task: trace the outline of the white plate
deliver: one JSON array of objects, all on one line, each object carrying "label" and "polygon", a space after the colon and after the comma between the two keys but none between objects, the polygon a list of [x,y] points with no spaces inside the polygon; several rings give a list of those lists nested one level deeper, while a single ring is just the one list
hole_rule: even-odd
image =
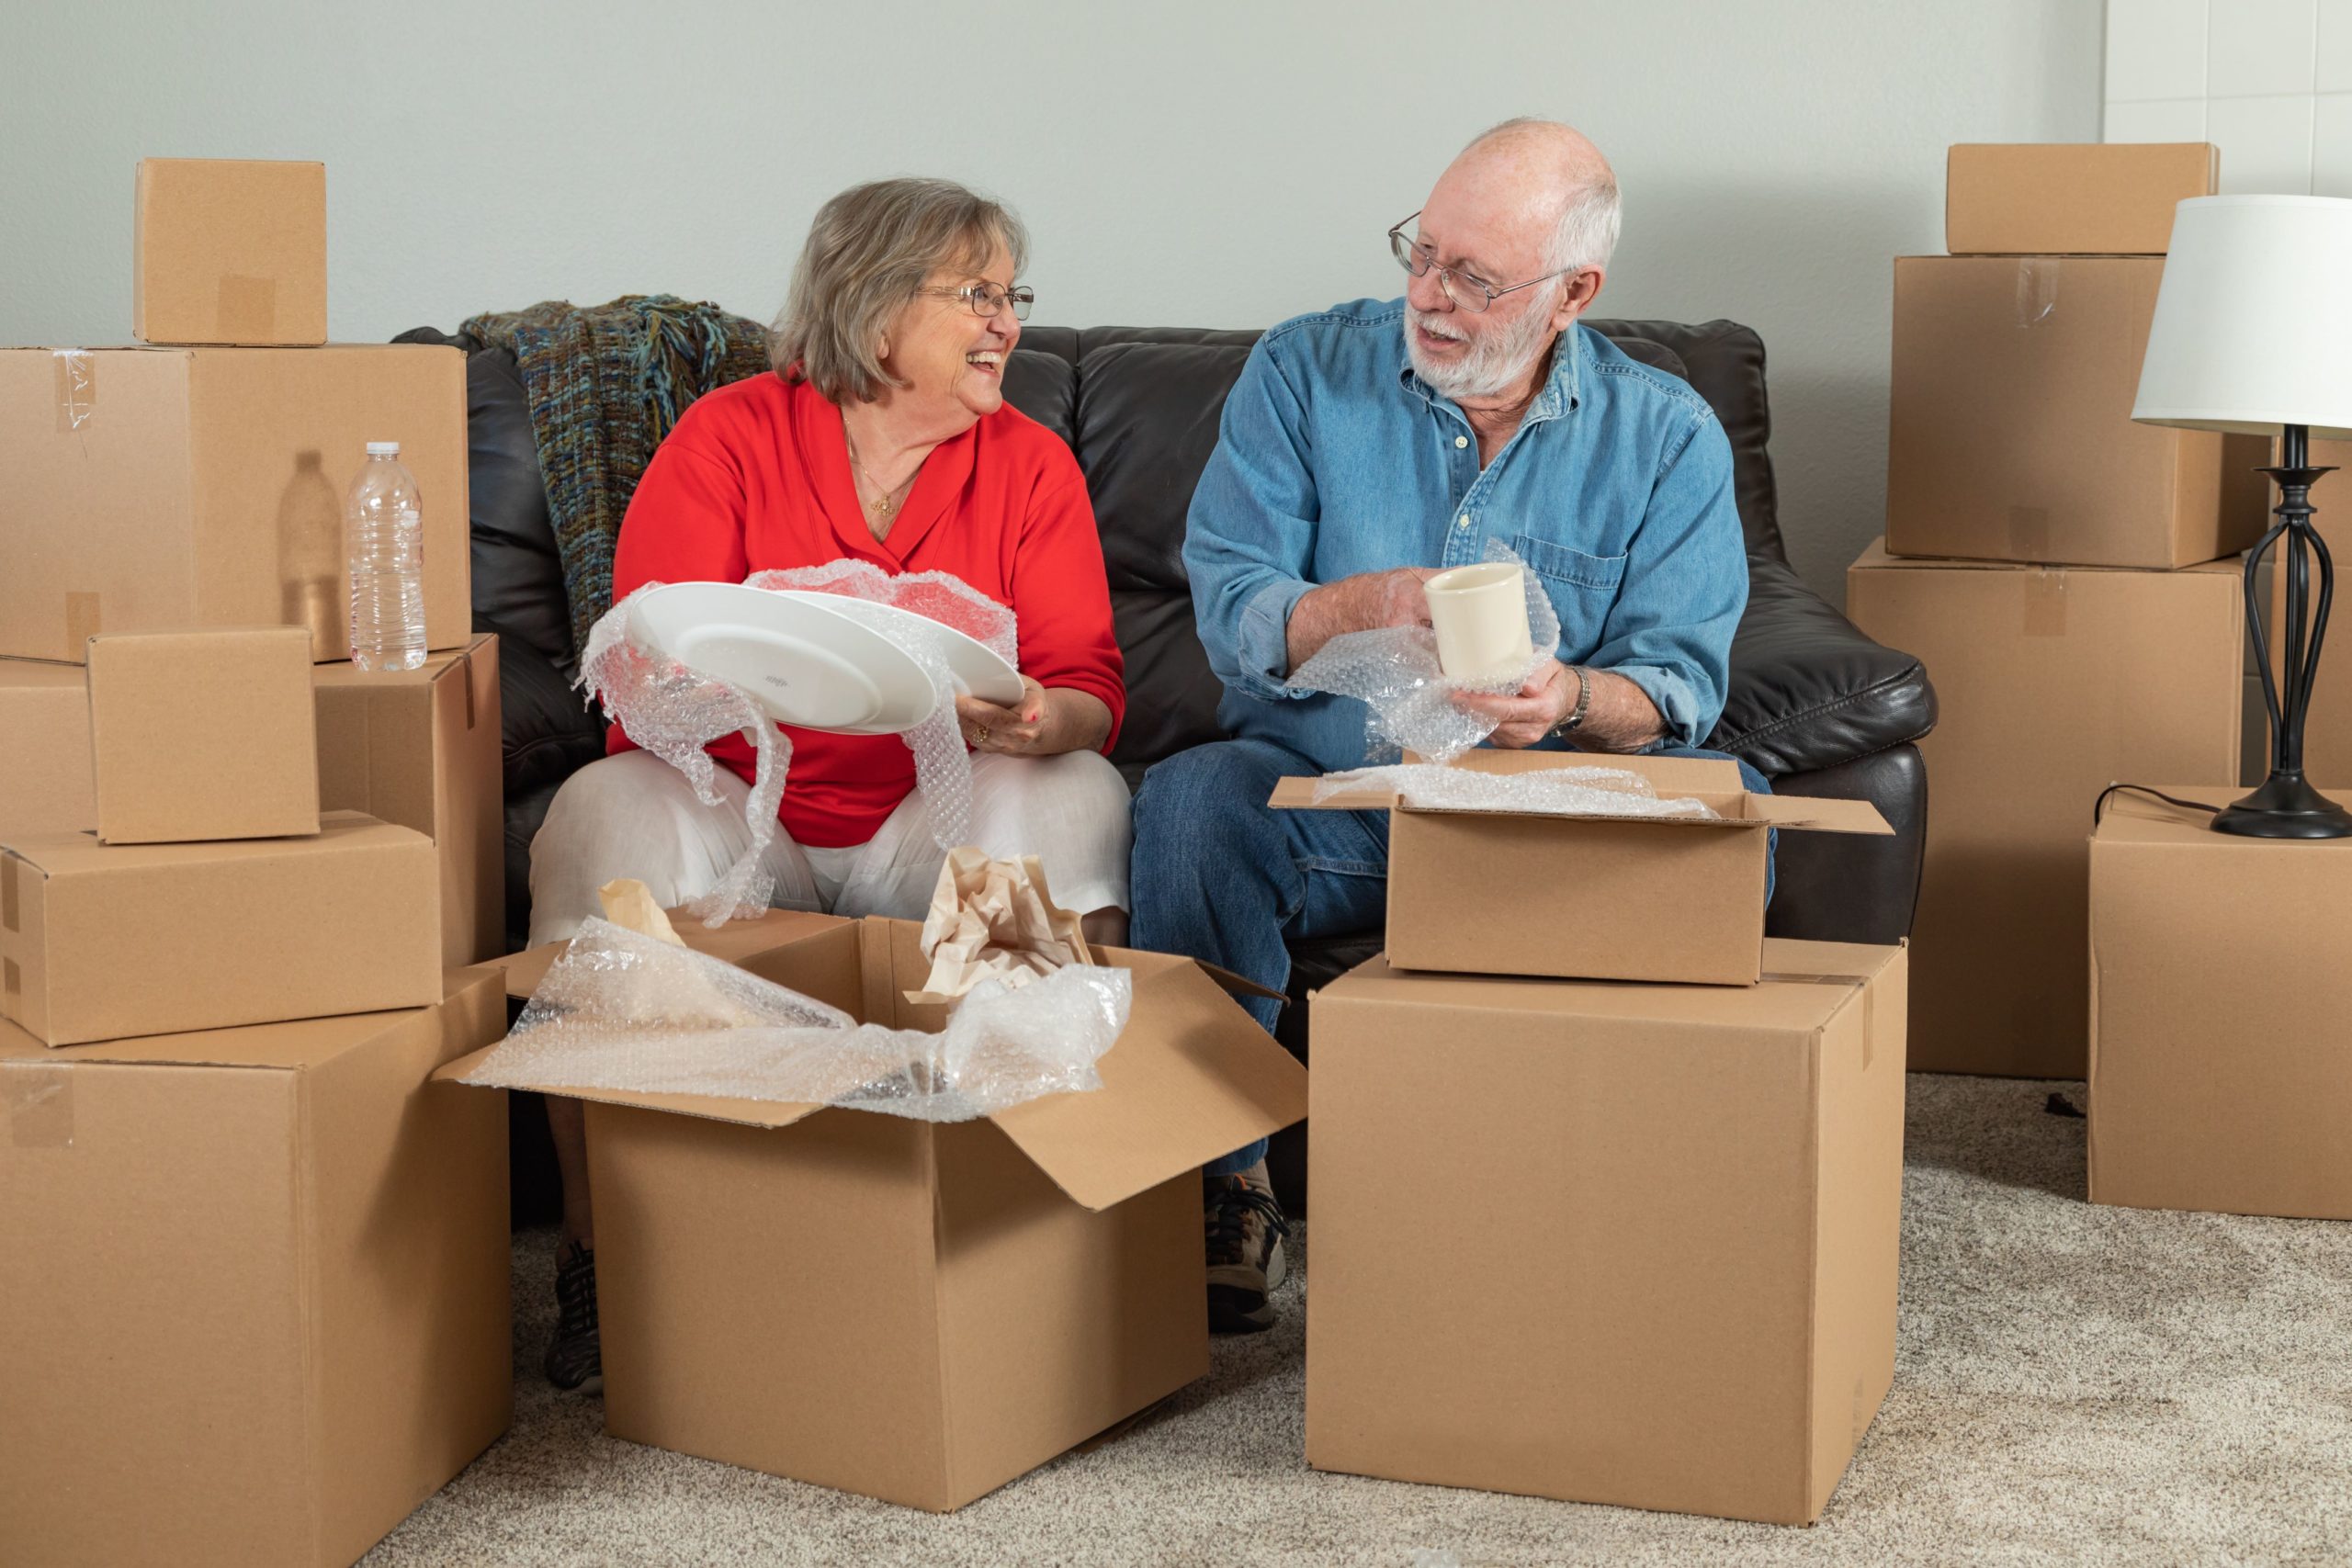
[{"label": "white plate", "polygon": [[913,729],[932,715],[937,696],[917,660],[879,632],[794,595],[719,581],[667,584],[644,593],[630,607],[628,633],[640,645],[664,652],[690,668],[739,685],[777,722],[799,728],[852,735],[894,735]]},{"label": "white plate", "polygon": [[[934,637],[961,692],[1008,708],[1019,704],[1024,690],[1019,671],[984,643],[956,628],[894,606],[861,601],[867,612],[885,621],[897,617],[911,624],[910,637],[925,631]],[[840,604],[847,596],[803,590],[778,590],[786,596],[820,604]]]}]

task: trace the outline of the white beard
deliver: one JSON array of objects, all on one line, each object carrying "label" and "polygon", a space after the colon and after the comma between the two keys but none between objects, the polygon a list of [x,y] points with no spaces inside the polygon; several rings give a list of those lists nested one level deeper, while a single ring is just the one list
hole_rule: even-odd
[{"label": "white beard", "polygon": [[1422,380],[1442,395],[1454,400],[1495,398],[1517,390],[1537,360],[1551,347],[1550,310],[1530,308],[1507,328],[1468,339],[1469,350],[1461,360],[1450,365],[1434,365],[1427,357],[1415,328],[1423,326],[1446,336],[1452,324],[1442,315],[1408,307],[1406,337],[1409,361]]}]

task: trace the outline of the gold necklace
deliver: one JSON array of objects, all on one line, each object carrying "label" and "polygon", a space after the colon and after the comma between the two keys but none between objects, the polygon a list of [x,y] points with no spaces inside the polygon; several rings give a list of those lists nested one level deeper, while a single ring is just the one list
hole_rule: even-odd
[{"label": "gold necklace", "polygon": [[[887,517],[899,502],[896,493],[884,488],[858,457],[854,439],[844,424],[845,444],[854,468],[879,496],[867,506],[879,517]],[[910,487],[913,478],[911,474],[908,480],[899,488],[902,491]]]}]

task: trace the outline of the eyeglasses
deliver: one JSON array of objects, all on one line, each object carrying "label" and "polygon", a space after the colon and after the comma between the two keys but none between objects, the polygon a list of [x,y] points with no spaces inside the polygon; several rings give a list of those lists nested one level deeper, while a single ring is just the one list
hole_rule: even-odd
[{"label": "eyeglasses", "polygon": [[1405,227],[1419,216],[1418,211],[1387,231],[1392,252],[1400,265],[1411,276],[1419,278],[1436,267],[1441,289],[1456,306],[1475,313],[1484,313],[1500,296],[1533,286],[1578,269],[1564,268],[1521,283],[1498,288],[1474,275],[1455,268],[1437,266],[1436,254],[1430,248],[1405,235]]},{"label": "eyeglasses", "polygon": [[986,319],[994,317],[1010,303],[1015,321],[1027,321],[1035,299],[1034,290],[1025,285],[1006,288],[990,282],[953,288],[943,286],[924,286],[916,289],[918,293],[964,300],[974,314]]}]

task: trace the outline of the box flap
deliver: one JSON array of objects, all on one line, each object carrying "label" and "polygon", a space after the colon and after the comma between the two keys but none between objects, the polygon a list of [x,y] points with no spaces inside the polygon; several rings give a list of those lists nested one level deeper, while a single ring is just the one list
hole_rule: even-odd
[{"label": "box flap", "polygon": [[[612,1105],[652,1110],[762,1128],[779,1128],[790,1125],[829,1107],[815,1104],[757,1100],[741,1098],[668,1093],[653,1093],[571,1086],[551,1082],[534,1082],[525,1087],[538,1092]],[[460,1082],[499,1046],[494,1043],[446,1065],[432,1075],[434,1081]]]},{"label": "box flap", "polygon": [[[297,1070],[316,1066],[372,1041],[425,1010],[411,1009],[275,1023],[119,1039],[84,1045],[51,1047],[13,1024],[0,1019],[0,1066],[17,1061],[129,1066],[192,1066]],[[486,977],[485,968],[447,970],[442,987],[445,1002]]]},{"label": "box flap", "polygon": [[[842,918],[800,911],[772,908],[755,919],[729,921],[716,929],[708,928],[683,908],[666,911],[676,932],[690,949],[739,964],[746,958],[820,932],[854,923]],[[569,941],[551,942],[491,962],[504,972],[508,996],[527,1000]]]},{"label": "box flap", "polygon": [[317,836],[180,843],[101,844],[93,832],[28,835],[0,843],[0,851],[17,857],[50,876],[85,873],[139,873],[142,868],[223,862],[246,862],[277,857],[313,855],[322,851],[423,840],[424,836],[356,811],[321,812]]},{"label": "box flap", "polygon": [[1767,938],[1762,944],[1760,978],[1752,986],[1535,978],[1398,971],[1381,953],[1318,991],[1318,998],[1338,1001],[1379,1001],[1387,1005],[1542,1013],[1614,1021],[1657,1021],[1686,1027],[1794,1030],[1818,1029],[1848,1003],[1853,991],[1895,959],[1902,948]]},{"label": "box flap", "polygon": [[1101,1211],[1289,1125],[1306,1115],[1306,1070],[1193,963],[1134,964],[1134,1007],[1126,1031],[1099,1064],[1102,1089],[1051,1096],[1001,1111],[990,1119],[1076,1202]]},{"label": "box flap", "polygon": [[[2118,574],[2144,577],[2154,569],[2139,566],[2090,565],[2014,561],[1977,558],[1896,556],[1886,551],[1883,536],[1873,542],[1849,566],[1849,572],[1878,570],[1949,572],[1959,571],[2059,575],[2075,573]],[[2165,570],[2170,575],[2189,574],[2244,576],[2244,556],[2234,554],[2216,559]]]},{"label": "box flap", "polygon": [[1435,814],[1524,818],[1548,820],[1634,822],[1679,828],[1747,829],[1768,827],[1891,836],[1893,830],[1869,801],[1746,793],[1736,764],[1729,760],[1480,750],[1464,754],[1452,766],[1491,774],[1521,774],[1544,770],[1585,766],[1620,767],[1645,777],[1659,796],[1700,795],[1722,813],[1717,818],[1619,816],[1600,812],[1531,813],[1480,810],[1469,807],[1399,806],[1393,792],[1384,789],[1348,790],[1316,801],[1317,778],[1289,777],[1279,780],[1267,804],[1272,808],[1340,810],[1394,809]]}]

